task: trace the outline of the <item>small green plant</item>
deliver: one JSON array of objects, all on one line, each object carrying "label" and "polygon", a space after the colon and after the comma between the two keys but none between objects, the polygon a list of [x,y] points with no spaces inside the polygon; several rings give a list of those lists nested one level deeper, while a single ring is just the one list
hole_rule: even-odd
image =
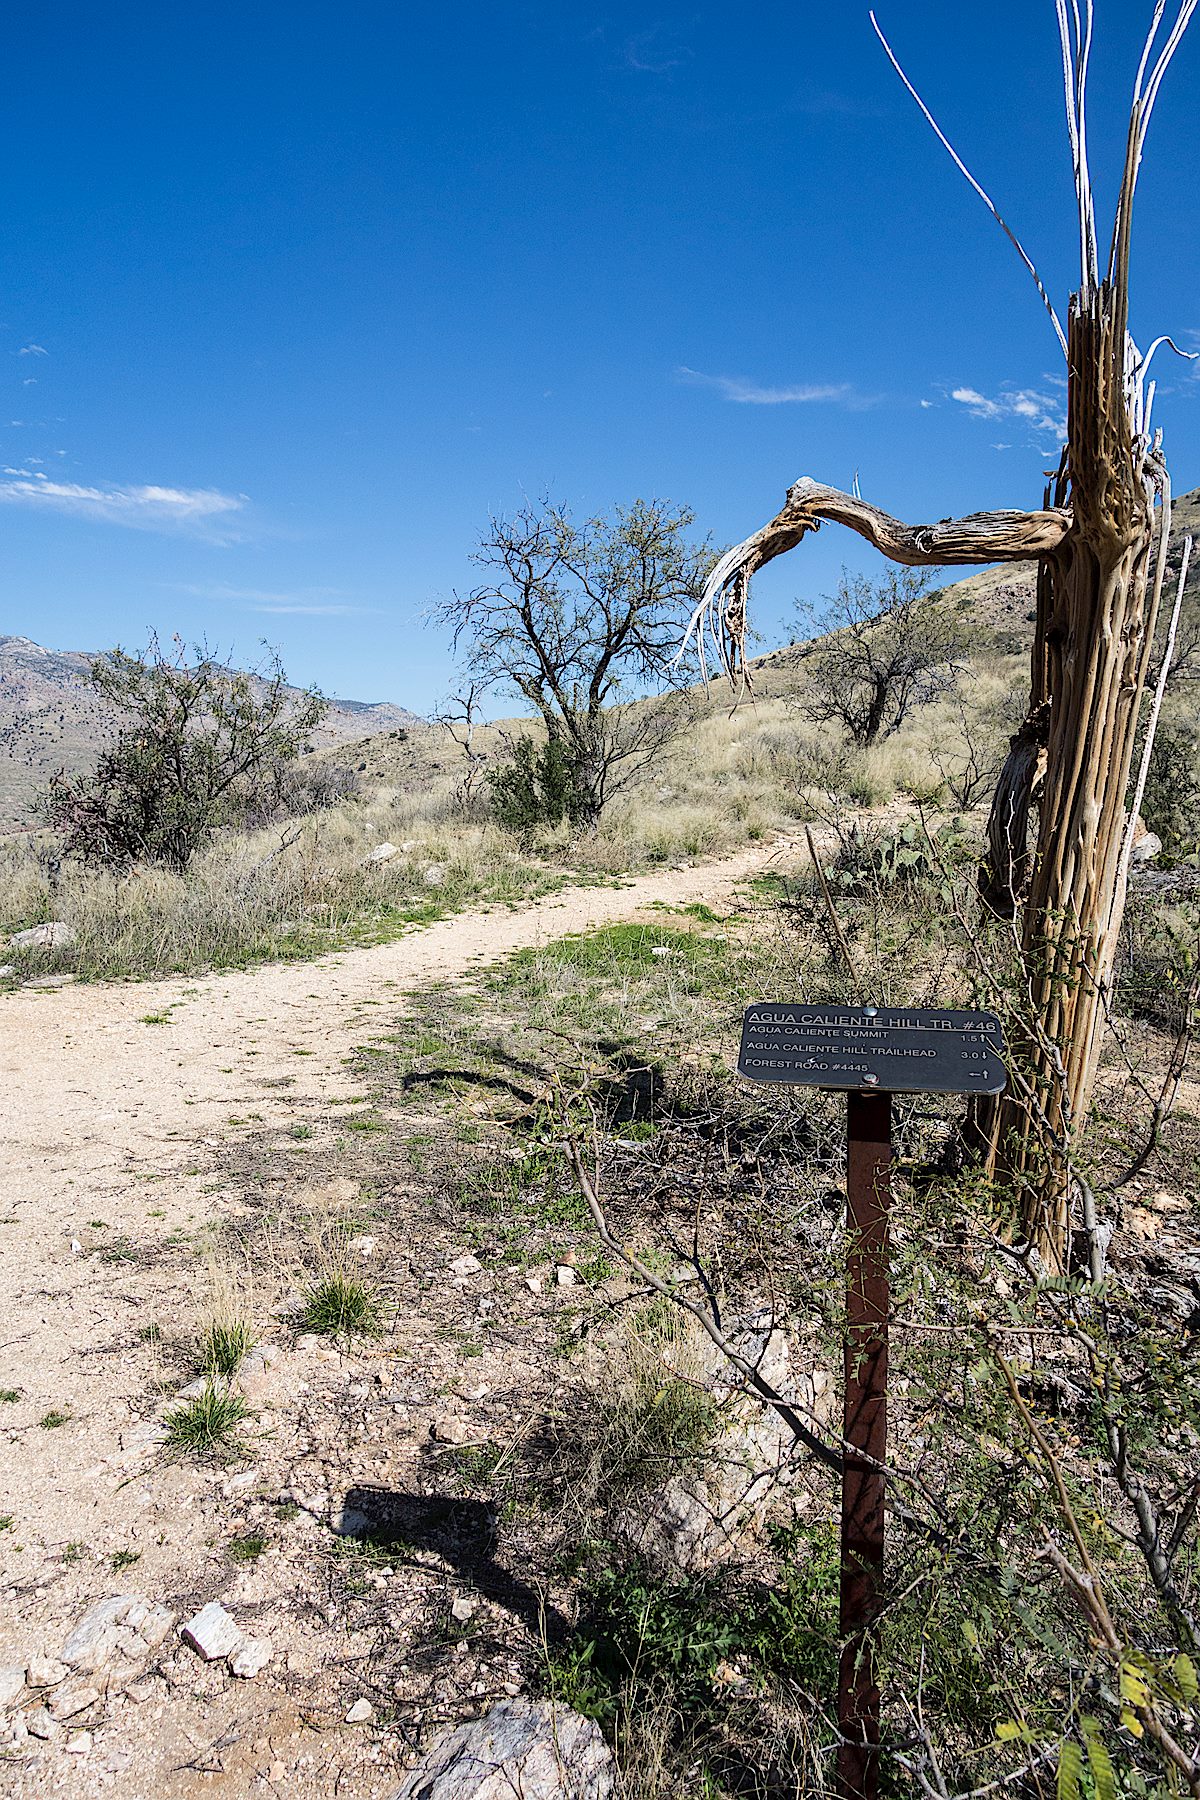
[{"label": "small green plant", "polygon": [[21,1397],[21,1390],[16,1388],[5,1388],[0,1390],[0,1403],[12,1404],[18,1402]]},{"label": "small green plant", "polygon": [[244,1400],[239,1395],[216,1387],[210,1379],[198,1396],[169,1410],[165,1416],[166,1446],[171,1451],[201,1456],[237,1452],[242,1448],[238,1432],[250,1416]]},{"label": "small green plant", "polygon": [[346,1129],[362,1133],[376,1133],[385,1131],[387,1127],[387,1121],[376,1113],[367,1112],[345,1117],[344,1124]]},{"label": "small green plant", "polygon": [[264,1535],[254,1534],[244,1534],[232,1538],[227,1547],[227,1552],[231,1561],[238,1563],[246,1563],[255,1561],[264,1553],[268,1546],[268,1540]]},{"label": "small green plant", "polygon": [[138,1341],[151,1345],[157,1345],[162,1342],[163,1334],[161,1326],[155,1322],[150,1322],[137,1329],[136,1336]]},{"label": "small green plant", "polygon": [[165,1011],[156,1013],[150,1013],[141,1016],[140,1022],[148,1026],[167,1025],[171,1023],[170,1012]]},{"label": "small green plant", "polygon": [[40,1427],[47,1430],[59,1428],[69,1422],[72,1416],[70,1412],[52,1409],[39,1420]]},{"label": "small green plant", "polygon": [[289,1128],[290,1136],[297,1140],[308,1140],[314,1136],[314,1130],[311,1125],[303,1123],[296,1123]]},{"label": "small green plant", "polygon": [[81,1561],[87,1553],[87,1546],[84,1542],[76,1540],[67,1543],[63,1548],[60,1559],[64,1566],[70,1566]]},{"label": "small green plant", "polygon": [[14,1516],[8,1514],[0,1515],[0,1532],[7,1531],[13,1529],[14,1523]]},{"label": "small green plant", "polygon": [[254,1343],[251,1327],[245,1320],[237,1319],[213,1320],[208,1327],[201,1341],[201,1358],[203,1371],[212,1378],[232,1379]]},{"label": "small green plant", "polygon": [[473,1490],[487,1490],[491,1485],[503,1452],[502,1447],[491,1444],[454,1446],[448,1454],[447,1459],[461,1483],[467,1488]]},{"label": "small green plant", "polygon": [[132,1263],[141,1260],[141,1253],[136,1245],[124,1234],[120,1234],[103,1248],[100,1254],[103,1262],[114,1264]]},{"label": "small green plant", "polygon": [[110,1570],[115,1574],[135,1565],[141,1558],[141,1552],[122,1549],[113,1553],[109,1559]]},{"label": "small green plant", "polygon": [[381,1328],[378,1300],[368,1286],[337,1269],[323,1277],[309,1289],[298,1323],[301,1329],[329,1336],[375,1335]]}]

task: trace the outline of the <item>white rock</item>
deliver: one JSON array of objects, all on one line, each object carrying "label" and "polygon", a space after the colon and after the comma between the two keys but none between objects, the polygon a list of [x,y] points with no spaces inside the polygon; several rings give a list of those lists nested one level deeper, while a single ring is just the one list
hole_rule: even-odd
[{"label": "white rock", "polygon": [[369,1723],[375,1716],[374,1708],[370,1701],[364,1697],[354,1702],[345,1716],[345,1723],[350,1724]]},{"label": "white rock", "polygon": [[76,943],[77,933],[63,921],[52,921],[35,926],[12,935],[9,940],[10,947],[22,949],[68,949]]},{"label": "white rock", "polygon": [[254,1679],[273,1657],[273,1646],[265,1640],[245,1637],[238,1649],[229,1657],[229,1667],[234,1676],[243,1679]]},{"label": "white rock", "polygon": [[164,1604],[154,1604],[149,1607],[145,1616],[137,1626],[138,1634],[149,1648],[156,1649],[166,1640],[175,1623],[175,1616]]},{"label": "white rock", "polygon": [[331,1527],[338,1536],[359,1537],[370,1528],[371,1520],[366,1513],[355,1508],[343,1506],[337,1518],[331,1521]]},{"label": "white rock", "polygon": [[450,1270],[453,1275],[461,1277],[480,1272],[483,1266],[478,1258],[470,1253],[465,1253],[450,1263]]},{"label": "white rock", "polygon": [[477,1609],[477,1604],[466,1596],[456,1595],[451,1604],[451,1613],[453,1618],[460,1623],[465,1623],[473,1617]]},{"label": "white rock", "polygon": [[439,1442],[456,1445],[471,1443],[477,1435],[465,1421],[452,1416],[447,1416],[434,1422],[431,1427],[431,1436]]},{"label": "white rock", "polygon": [[64,1747],[67,1753],[76,1754],[86,1754],[92,1749],[94,1741],[93,1734],[86,1730],[80,1730],[70,1735]]},{"label": "white rock", "polygon": [[423,871],[423,880],[426,885],[432,887],[439,887],[444,884],[448,870],[444,864],[431,863]]},{"label": "white rock", "polygon": [[563,1287],[575,1285],[577,1281],[577,1274],[575,1269],[569,1265],[561,1264],[556,1267],[555,1277],[557,1286]]},{"label": "white rock", "polygon": [[377,1245],[377,1239],[370,1235],[360,1235],[351,1239],[348,1247],[364,1258],[371,1256],[375,1252]]},{"label": "white rock", "polygon": [[[747,1391],[744,1381],[715,1348],[703,1340],[687,1355],[690,1365],[681,1372],[703,1384],[720,1410],[717,1434],[693,1469],[680,1471],[620,1516],[619,1534],[641,1553],[662,1564],[694,1573],[712,1567],[727,1557],[748,1550],[764,1526],[771,1505],[792,1482],[798,1461],[796,1443],[782,1420]],[[832,1412],[835,1390],[826,1370],[796,1371],[785,1334],[774,1328],[767,1310],[725,1327],[738,1352],[781,1393],[796,1397],[800,1411],[823,1423]]]},{"label": "white rock", "polygon": [[485,1717],[446,1732],[409,1774],[390,1800],[512,1800],[517,1793],[525,1800],[608,1800],[615,1790],[612,1756],[596,1723],[551,1702],[514,1697],[497,1703]]},{"label": "white rock", "polygon": [[381,864],[393,858],[399,853],[397,847],[386,841],[374,847],[365,859],[368,864]]},{"label": "white rock", "polygon": [[49,1740],[59,1735],[63,1728],[53,1720],[45,1707],[41,1707],[25,1716],[26,1728],[31,1735],[42,1740]]},{"label": "white rock", "polygon": [[71,1718],[96,1703],[100,1699],[99,1691],[81,1678],[76,1678],[65,1682],[57,1688],[49,1703],[49,1710],[54,1719],[61,1721]]},{"label": "white rock", "polygon": [[180,1636],[207,1661],[222,1659],[234,1654],[242,1645],[243,1635],[230,1614],[217,1602],[211,1602],[180,1627]]},{"label": "white rock", "polygon": [[659,945],[651,947],[651,954],[656,957],[667,957],[671,955],[672,951],[670,946]]},{"label": "white rock", "polygon": [[16,970],[15,965],[8,964],[0,965],[0,979],[10,978],[16,974]]},{"label": "white rock", "polygon": [[1162,852],[1162,840],[1154,833],[1148,831],[1134,843],[1131,854],[1131,859],[1134,864],[1150,863]]},{"label": "white rock", "polygon": [[543,1284],[540,1277],[534,1276],[525,1276],[524,1283],[530,1292],[535,1295],[541,1293]]},{"label": "white rock", "polygon": [[150,1651],[162,1643],[174,1622],[174,1615],[165,1607],[150,1604],[138,1595],[122,1594],[109,1597],[95,1604],[68,1636],[61,1650],[62,1660],[81,1674],[120,1669],[126,1675],[139,1673],[148,1660]]},{"label": "white rock", "polygon": [[0,1668],[0,1708],[11,1706],[22,1697],[25,1689],[25,1674],[21,1665],[5,1665]]},{"label": "white rock", "polygon": [[401,853],[410,854],[417,849],[421,847],[421,840],[406,840],[400,846]]},{"label": "white rock", "polygon": [[66,1662],[46,1656],[35,1656],[28,1662],[27,1677],[29,1686],[39,1688],[53,1686],[65,1680],[70,1671]]}]

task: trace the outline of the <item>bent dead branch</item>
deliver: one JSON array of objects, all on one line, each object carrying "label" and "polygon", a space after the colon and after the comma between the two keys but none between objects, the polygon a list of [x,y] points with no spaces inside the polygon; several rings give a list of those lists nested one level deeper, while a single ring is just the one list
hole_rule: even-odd
[{"label": "bent dead branch", "polygon": [[723,672],[747,686],[745,649],[748,630],[748,584],[751,576],[828,520],[855,531],[891,560],[911,566],[944,566],[1037,560],[1056,551],[1071,529],[1071,511],[1066,506],[1030,511],[1004,509],[911,526],[859,497],[803,476],[789,488],[783,509],[768,524],[722,556],[710,574],[702,596],[689,621],[683,648],[694,639],[703,669],[706,665],[706,642],[713,647]]}]

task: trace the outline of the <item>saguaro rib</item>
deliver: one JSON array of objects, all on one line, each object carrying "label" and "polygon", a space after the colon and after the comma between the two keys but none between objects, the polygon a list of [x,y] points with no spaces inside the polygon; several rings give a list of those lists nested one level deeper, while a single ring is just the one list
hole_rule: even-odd
[{"label": "saguaro rib", "polygon": [[911,566],[939,566],[1036,560],[1057,550],[1071,529],[1072,515],[1067,506],[1031,511],[1004,509],[919,524],[907,524],[869,502],[806,476],[791,485],[783,508],[768,524],[726,553],[715,566],[690,621],[684,644],[695,638],[703,662],[705,635],[709,638],[726,673],[734,676],[744,664],[746,583],[752,575],[776,557],[790,550],[826,519],[855,531],[891,560]]}]

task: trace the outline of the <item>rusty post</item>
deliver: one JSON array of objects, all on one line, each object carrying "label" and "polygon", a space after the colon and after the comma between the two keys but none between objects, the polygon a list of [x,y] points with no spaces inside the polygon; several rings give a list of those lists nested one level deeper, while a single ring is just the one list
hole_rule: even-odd
[{"label": "rusty post", "polygon": [[879,1774],[880,1700],[871,1630],[879,1605],[884,1559],[884,1477],[877,1467],[886,1461],[889,1281],[888,1258],[888,1214],[891,1149],[891,1096],[883,1092],[850,1092],[847,1097],[847,1195],[848,1199],[847,1316],[845,1342],[843,1434],[845,1444],[842,1492],[840,1617],[842,1641],[838,1691],[838,1788],[843,1800],[876,1800]]}]

